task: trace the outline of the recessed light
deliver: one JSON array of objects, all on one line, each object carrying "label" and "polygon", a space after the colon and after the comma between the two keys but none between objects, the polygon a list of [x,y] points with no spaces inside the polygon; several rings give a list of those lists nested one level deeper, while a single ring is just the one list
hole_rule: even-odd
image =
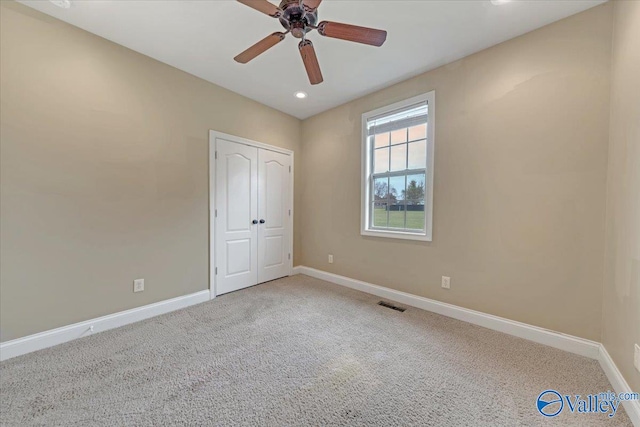
[{"label": "recessed light", "polygon": [[50,0],[51,3],[58,7],[65,9],[67,9],[71,7],[71,1],[69,0]]},{"label": "recessed light", "polygon": [[491,3],[494,5],[502,5],[510,2],[512,0],[491,0]]},{"label": "recessed light", "polygon": [[298,91],[294,93],[294,96],[299,99],[302,99],[307,98],[308,94],[305,92],[302,91]]}]

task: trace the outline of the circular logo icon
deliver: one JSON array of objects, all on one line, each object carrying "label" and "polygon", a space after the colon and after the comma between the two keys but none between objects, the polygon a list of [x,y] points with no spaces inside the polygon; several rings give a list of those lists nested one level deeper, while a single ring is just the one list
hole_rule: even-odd
[{"label": "circular logo icon", "polygon": [[539,395],[537,401],[537,408],[540,413],[541,414],[546,417],[555,417],[563,410],[564,404],[562,397],[557,391],[553,390],[546,390]]}]

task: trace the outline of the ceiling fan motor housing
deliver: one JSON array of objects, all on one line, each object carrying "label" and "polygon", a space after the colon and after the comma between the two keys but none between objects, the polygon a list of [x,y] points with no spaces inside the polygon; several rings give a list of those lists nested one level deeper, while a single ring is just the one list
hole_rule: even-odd
[{"label": "ceiling fan motor housing", "polygon": [[317,22],[317,9],[311,10],[307,8],[298,0],[282,0],[279,7],[283,12],[281,16],[279,16],[279,21],[286,30],[291,31],[292,35],[297,38],[302,38],[306,33],[314,28]]}]

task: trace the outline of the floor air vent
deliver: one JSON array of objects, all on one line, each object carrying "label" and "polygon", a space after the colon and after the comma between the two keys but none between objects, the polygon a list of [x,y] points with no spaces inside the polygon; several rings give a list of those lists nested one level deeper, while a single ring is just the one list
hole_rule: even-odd
[{"label": "floor air vent", "polygon": [[403,312],[407,309],[405,308],[399,307],[392,304],[388,302],[382,301],[381,301],[377,304],[384,307],[389,308],[396,311]]}]

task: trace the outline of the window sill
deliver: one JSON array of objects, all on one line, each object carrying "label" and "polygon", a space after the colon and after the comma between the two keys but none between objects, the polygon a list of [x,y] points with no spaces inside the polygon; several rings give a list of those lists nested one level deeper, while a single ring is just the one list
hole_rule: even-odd
[{"label": "window sill", "polygon": [[361,231],[361,235],[365,236],[380,237],[396,239],[408,240],[421,241],[432,241],[431,233],[417,233],[397,231],[377,230],[366,229]]}]

